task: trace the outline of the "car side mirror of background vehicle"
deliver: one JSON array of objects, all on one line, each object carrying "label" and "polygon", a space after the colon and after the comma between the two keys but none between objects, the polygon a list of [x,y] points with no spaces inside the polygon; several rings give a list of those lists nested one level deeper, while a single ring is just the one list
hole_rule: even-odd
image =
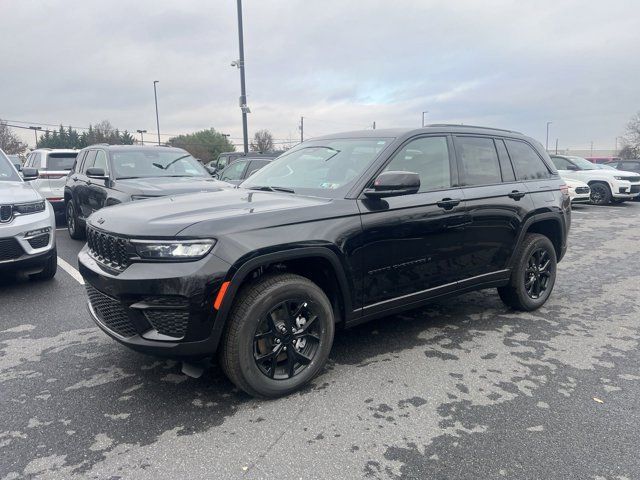
[{"label": "car side mirror of background vehicle", "polygon": [[30,168],[26,167],[28,168],[23,168],[21,172],[24,181],[29,181],[37,179],[39,175],[39,170],[34,168]]},{"label": "car side mirror of background vehicle", "polygon": [[567,166],[567,170],[576,171],[578,170],[578,167],[574,165],[570,164]]},{"label": "car side mirror of background vehicle", "polygon": [[108,178],[105,173],[104,169],[97,167],[92,167],[87,169],[86,173],[89,178],[100,179],[108,179]]},{"label": "car side mirror of background vehicle", "polygon": [[23,168],[21,164],[17,163],[18,164],[14,164],[15,167],[18,172],[21,172]]},{"label": "car side mirror of background vehicle", "polygon": [[420,178],[419,174],[413,172],[399,171],[387,171],[380,174],[375,180],[372,188],[368,188],[364,190],[364,194],[370,198],[381,198],[411,194],[417,193],[420,187]]}]

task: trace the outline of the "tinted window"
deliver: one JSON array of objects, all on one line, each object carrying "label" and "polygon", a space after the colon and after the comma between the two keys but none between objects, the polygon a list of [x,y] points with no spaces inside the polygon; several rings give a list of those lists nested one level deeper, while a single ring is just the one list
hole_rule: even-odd
[{"label": "tinted window", "polygon": [[263,160],[252,160],[247,170],[245,177],[246,178],[250,176],[254,173],[256,172],[269,163],[269,161]]},{"label": "tinted window", "polygon": [[41,169],[41,154],[39,153],[34,153],[33,155],[31,168]]},{"label": "tinted window", "polygon": [[47,170],[70,170],[74,164],[77,153],[50,153],[47,158]]},{"label": "tinted window", "polygon": [[459,170],[462,185],[486,185],[499,183],[502,181],[499,162],[493,139],[489,138],[471,137],[455,137],[455,145],[459,160]]},{"label": "tinted window", "polygon": [[552,156],[551,159],[556,169],[561,170],[569,170],[569,166],[573,164],[568,160],[564,158]]},{"label": "tinted window", "polygon": [[404,171],[418,173],[420,177],[420,187],[419,192],[437,190],[451,187],[451,176],[448,147],[446,137],[424,137],[412,141],[403,147],[386,167],[383,171]]},{"label": "tinted window", "polygon": [[88,169],[93,167],[95,159],[96,154],[96,150],[91,150],[87,152],[82,168],[82,173],[85,173]]},{"label": "tinted window", "polygon": [[496,148],[497,148],[500,165],[503,181],[507,182],[515,180],[515,176],[511,162],[509,158],[507,150],[503,140],[499,139],[495,139]]},{"label": "tinted window", "polygon": [[96,168],[101,168],[104,170],[105,174],[108,174],[109,169],[108,168],[107,156],[104,150],[98,150],[96,154],[96,156],[93,167]]},{"label": "tinted window", "polygon": [[220,176],[220,180],[226,181],[231,180],[239,180],[242,178],[242,174],[248,162],[246,161],[237,161],[225,169],[223,171]]},{"label": "tinted window", "polygon": [[550,176],[550,172],[540,157],[532,147],[526,143],[512,140],[506,140],[507,147],[515,170],[516,174],[518,180],[531,180],[547,178]]}]

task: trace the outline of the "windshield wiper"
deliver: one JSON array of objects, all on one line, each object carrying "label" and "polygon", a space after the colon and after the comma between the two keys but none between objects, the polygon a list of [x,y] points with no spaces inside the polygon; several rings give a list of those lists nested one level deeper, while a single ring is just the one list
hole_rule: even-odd
[{"label": "windshield wiper", "polygon": [[183,155],[175,159],[170,162],[165,166],[161,165],[163,164],[156,163],[152,163],[152,165],[156,167],[161,169],[166,170],[173,164],[182,159],[190,156],[190,154],[186,154],[188,155]]},{"label": "windshield wiper", "polygon": [[289,193],[294,193],[296,192],[292,189],[283,187],[273,186],[253,186],[248,188],[249,190],[270,191],[275,191]]}]

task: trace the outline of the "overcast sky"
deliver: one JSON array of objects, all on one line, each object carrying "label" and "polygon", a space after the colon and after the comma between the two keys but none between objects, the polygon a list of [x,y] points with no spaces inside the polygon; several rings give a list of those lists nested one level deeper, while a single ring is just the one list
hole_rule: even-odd
[{"label": "overcast sky", "polygon": [[[369,128],[375,120],[378,127],[420,127],[422,110],[428,110],[427,122],[476,124],[520,130],[544,143],[546,122],[552,120],[550,145],[558,138],[561,147],[588,148],[592,140],[596,148],[611,148],[632,114],[640,109],[640,0],[244,0],[245,48],[250,136],[256,129],[269,128],[277,139],[299,138],[298,119],[305,116],[305,137],[347,130]],[[0,118],[39,124],[47,123],[83,126],[107,119],[120,129],[156,131],[152,80],[159,80],[158,90],[161,133],[173,134],[214,127],[240,142],[239,71],[229,65],[238,55],[235,0],[107,0],[0,0]]]}]

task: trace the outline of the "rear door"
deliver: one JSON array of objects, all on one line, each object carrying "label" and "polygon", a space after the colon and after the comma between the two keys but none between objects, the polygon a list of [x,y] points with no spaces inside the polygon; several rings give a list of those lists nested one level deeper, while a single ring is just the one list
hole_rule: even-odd
[{"label": "rear door", "polygon": [[480,283],[500,279],[508,275],[506,268],[515,248],[519,232],[526,216],[534,208],[531,196],[523,182],[517,180],[502,139],[485,136],[455,135],[454,140],[460,183],[463,189],[467,212],[472,222],[467,226],[464,241],[464,253],[462,257],[465,281],[471,283]]}]

